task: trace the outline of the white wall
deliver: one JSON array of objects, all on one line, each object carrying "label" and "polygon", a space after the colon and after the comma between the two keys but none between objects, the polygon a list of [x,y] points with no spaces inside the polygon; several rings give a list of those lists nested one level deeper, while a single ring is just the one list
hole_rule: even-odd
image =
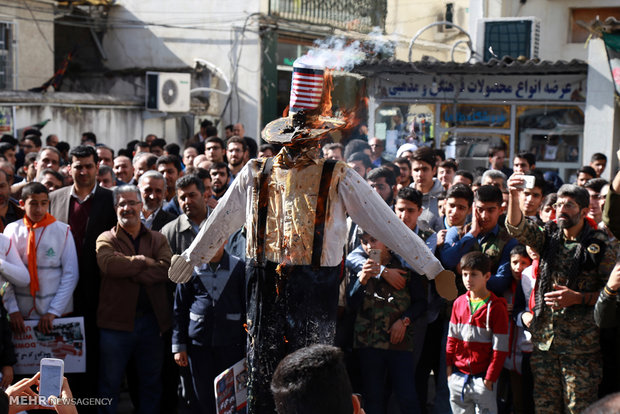
[{"label": "white wall", "polygon": [[[385,31],[400,42],[396,52],[397,59],[406,61],[408,57],[408,44],[417,31],[429,24],[443,20],[446,7],[445,1],[433,0],[423,2],[407,0],[387,0],[388,6]],[[425,31],[416,42],[413,48],[412,55],[413,62],[419,60],[425,55],[431,56],[444,61],[450,60],[450,49],[455,40],[463,38],[456,29],[442,31],[437,26]],[[454,0],[454,23],[469,31],[469,0]],[[465,54],[458,54],[456,60],[465,61]]]},{"label": "white wall", "polygon": [[77,106],[58,106],[41,104],[41,106],[17,106],[15,125],[20,129],[46,119],[52,119],[42,130],[43,138],[50,134],[57,134],[60,140],[68,142],[72,147],[80,144],[80,137],[83,132],[92,131],[96,133],[99,141],[117,150],[125,147],[127,142],[144,136],[142,124],[142,109],[138,107],[134,109],[106,107],[94,107],[88,108]]},{"label": "white wall", "polygon": [[14,66],[16,81],[14,90],[22,90],[40,86],[54,75],[54,56],[53,52],[54,44],[54,29],[53,25],[54,11],[54,4],[28,0],[19,2],[5,0],[0,2],[0,21],[13,23],[15,28],[14,37],[16,48],[14,56],[15,62]]},{"label": "white wall", "polygon": [[[570,25],[570,8],[579,8],[618,7],[620,3],[616,0],[592,0],[588,1],[580,0],[528,0],[524,5],[517,1],[505,1],[507,16],[537,16],[541,21],[541,33],[540,56],[542,60],[566,60],[577,59],[586,60],[588,55],[587,49],[583,43],[569,43]],[[470,0],[476,2],[481,0]]]},{"label": "white wall", "polygon": [[[249,0],[230,0],[225,2],[189,0],[118,0],[111,9],[108,21],[109,27],[103,39],[103,46],[108,57],[105,65],[113,70],[136,68],[155,68],[159,70],[194,67],[194,57],[202,58],[216,65],[232,80],[238,62],[236,89],[222,119],[223,124],[243,122],[248,135],[257,137],[259,133],[260,103],[261,50],[255,19],[250,19],[242,38],[242,29],[247,16],[259,11],[259,2]],[[212,95],[208,114],[220,116],[226,100]],[[125,20],[145,22],[144,26],[123,24]],[[220,82],[220,88],[224,89],[224,83]],[[242,56],[236,61],[240,50]]]},{"label": "white wall", "polygon": [[[611,72],[607,58],[604,42],[600,39],[592,39],[589,44],[588,50],[589,54],[588,58],[589,66],[588,76],[587,101],[585,116],[584,141],[584,150],[582,156],[582,165],[588,165],[592,154],[599,152],[608,155],[608,164],[615,165],[614,158],[617,150],[620,133],[618,126],[618,111],[615,111],[615,90],[613,85]],[[613,170],[610,165],[603,174],[608,180]]]}]

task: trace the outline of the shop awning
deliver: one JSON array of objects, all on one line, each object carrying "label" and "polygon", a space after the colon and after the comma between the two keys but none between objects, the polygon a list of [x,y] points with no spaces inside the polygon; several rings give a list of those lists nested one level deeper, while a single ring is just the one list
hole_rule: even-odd
[{"label": "shop awning", "polygon": [[101,6],[100,5],[106,6],[110,6],[114,4],[116,0],[65,0],[63,1],[57,1],[57,4],[61,6],[65,6],[76,5],[76,6],[83,5]]},{"label": "shop awning", "polygon": [[501,59],[492,59],[487,62],[467,63],[443,62],[426,56],[423,60],[416,62],[409,62],[389,60],[370,62],[356,67],[353,71],[369,77],[381,73],[422,74],[493,74],[497,75],[540,74],[587,74],[588,66],[585,61],[575,59],[568,62],[563,60],[555,61],[550,61],[534,59],[515,59],[508,57]]}]

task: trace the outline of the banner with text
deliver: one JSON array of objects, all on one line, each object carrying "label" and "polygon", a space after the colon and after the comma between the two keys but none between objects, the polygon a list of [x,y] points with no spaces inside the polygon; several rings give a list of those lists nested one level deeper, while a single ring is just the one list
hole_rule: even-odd
[{"label": "banner with text", "polygon": [[379,100],[402,99],[443,99],[482,100],[494,99],[501,100],[555,101],[570,101],[581,102],[585,101],[586,91],[586,75],[524,75],[520,76],[504,75],[441,75],[383,75],[375,79],[375,97]]},{"label": "banner with text", "polygon": [[64,360],[64,371],[68,373],[86,372],[86,346],[83,317],[72,317],[70,318],[56,318],[53,323],[52,333],[45,334],[36,329],[39,320],[25,320],[26,330],[24,334],[13,334],[13,341],[17,358],[17,363],[14,367],[15,374],[33,374],[39,371],[39,366],[41,358],[58,358]]}]

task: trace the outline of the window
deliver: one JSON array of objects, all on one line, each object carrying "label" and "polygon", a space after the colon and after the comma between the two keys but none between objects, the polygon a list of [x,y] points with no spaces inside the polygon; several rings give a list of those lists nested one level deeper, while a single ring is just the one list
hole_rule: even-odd
[{"label": "window", "polygon": [[571,15],[570,30],[570,34],[569,43],[582,43],[586,41],[590,33],[576,22],[581,21],[590,24],[598,17],[599,20],[604,21],[609,17],[614,17],[620,20],[620,7],[603,7],[601,8],[575,8],[570,10]]},{"label": "window", "polygon": [[538,47],[535,43],[533,54],[532,42],[536,43],[536,39],[532,39],[533,29],[538,30],[538,26],[534,25],[532,20],[522,20],[486,21],[484,28],[484,61],[488,61],[495,56],[500,59],[506,56],[510,56],[514,58],[521,56],[525,56],[529,58],[537,57],[538,51]]},{"label": "window", "polygon": [[398,148],[406,142],[429,143],[434,140],[435,108],[435,104],[396,104],[384,103],[377,110],[375,114],[375,137],[386,140],[386,146],[385,151],[388,156],[395,156]]},{"label": "window", "polygon": [[0,90],[14,89],[13,80],[13,23],[0,22]]}]

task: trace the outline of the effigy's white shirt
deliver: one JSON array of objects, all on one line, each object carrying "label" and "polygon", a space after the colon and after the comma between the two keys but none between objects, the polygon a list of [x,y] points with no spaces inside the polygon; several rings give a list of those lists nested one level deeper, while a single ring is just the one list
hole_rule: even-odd
[{"label": "effigy's white shirt", "polygon": [[[443,270],[442,265],[421,239],[402,222],[365,180],[343,162],[338,162],[334,169],[329,193],[321,262],[321,266],[338,266],[343,259],[343,250],[347,237],[346,213],[350,215],[353,221],[406,260],[415,271],[432,279]],[[292,168],[285,167],[282,152],[276,156],[269,184],[269,199],[265,243],[265,258],[271,262],[298,265],[311,265],[315,211],[321,172],[324,159],[308,158],[294,164]],[[191,245],[182,255],[192,266],[208,262],[233,232],[246,225],[247,257],[256,257],[257,190],[259,171],[262,161],[252,159],[240,172],[207,220]]]}]

